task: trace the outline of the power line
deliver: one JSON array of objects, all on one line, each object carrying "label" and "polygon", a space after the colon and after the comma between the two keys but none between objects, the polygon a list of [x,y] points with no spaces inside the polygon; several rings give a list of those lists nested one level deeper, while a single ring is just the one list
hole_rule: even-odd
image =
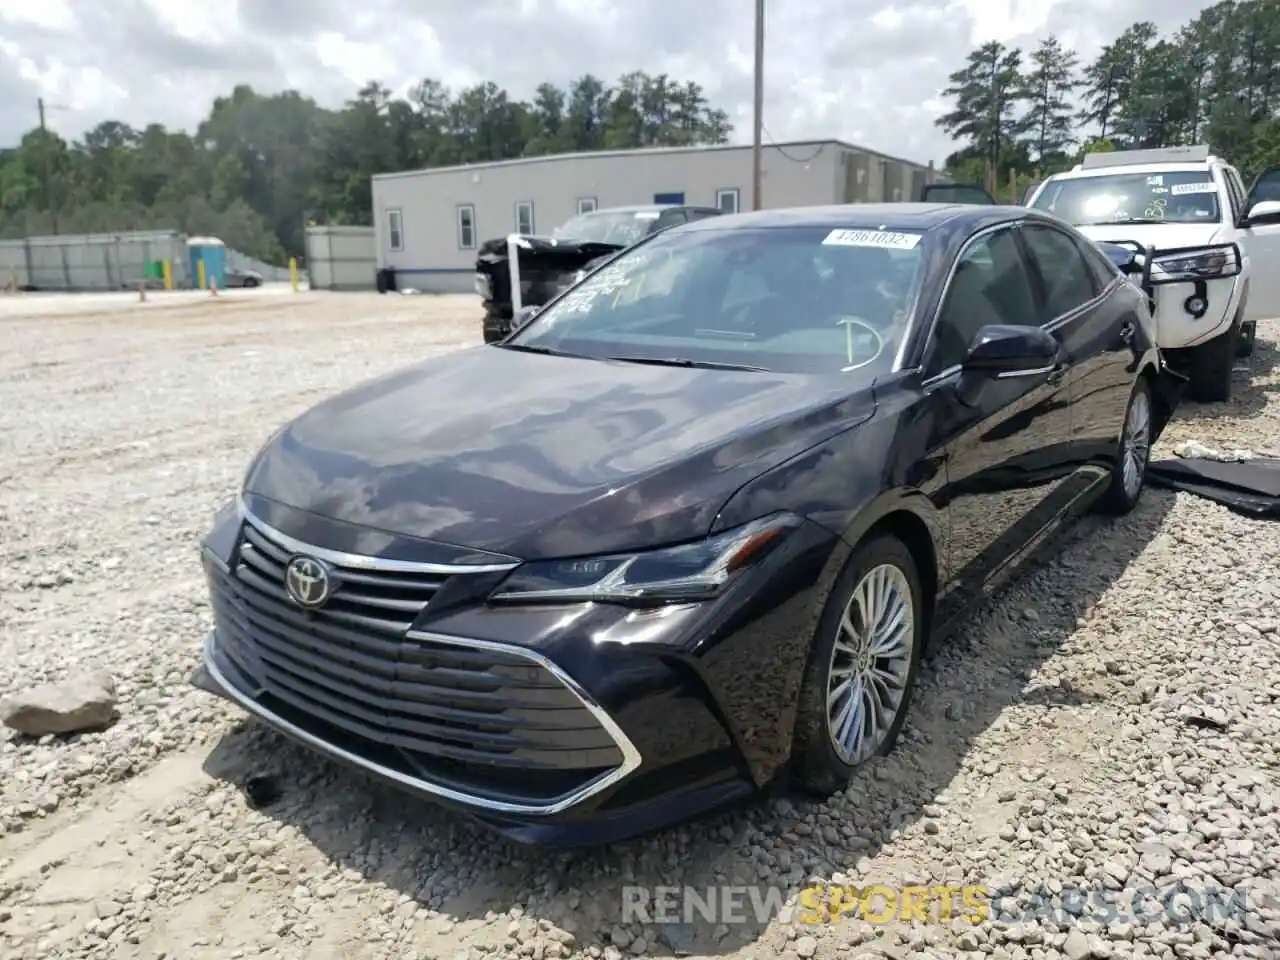
[{"label": "power line", "polygon": [[819,144],[812,154],[807,157],[797,157],[790,154],[780,145],[767,129],[762,126],[764,135],[769,142],[768,146],[789,161],[803,165],[811,162],[819,156],[826,148],[828,144],[824,143]]}]

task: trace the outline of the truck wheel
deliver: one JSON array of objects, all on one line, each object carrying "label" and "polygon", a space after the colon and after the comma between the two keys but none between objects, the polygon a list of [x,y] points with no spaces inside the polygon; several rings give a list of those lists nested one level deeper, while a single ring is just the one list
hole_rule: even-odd
[{"label": "truck wheel", "polygon": [[1235,362],[1242,327],[1234,322],[1228,331],[1193,349],[1190,358],[1190,391],[1194,400],[1202,403],[1225,402],[1231,399],[1232,373]]},{"label": "truck wheel", "polygon": [[1253,355],[1255,346],[1256,330],[1256,322],[1249,322],[1242,326],[1236,352],[1236,356],[1240,358],[1246,358]]}]

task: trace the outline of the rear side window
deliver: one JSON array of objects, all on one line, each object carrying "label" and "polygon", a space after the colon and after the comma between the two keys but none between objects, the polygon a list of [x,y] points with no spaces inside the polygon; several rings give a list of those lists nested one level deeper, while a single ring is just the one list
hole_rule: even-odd
[{"label": "rear side window", "polygon": [[1086,260],[1083,252],[1068,235],[1054,228],[1040,225],[1026,225],[1021,229],[1032,261],[1043,282],[1045,298],[1040,322],[1046,323],[1071,312],[1093,299],[1098,292],[1093,271]]}]

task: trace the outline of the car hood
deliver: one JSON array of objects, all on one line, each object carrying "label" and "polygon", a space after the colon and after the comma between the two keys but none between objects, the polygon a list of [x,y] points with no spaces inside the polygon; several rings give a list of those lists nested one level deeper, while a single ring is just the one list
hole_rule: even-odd
[{"label": "car hood", "polygon": [[541,355],[486,345],[429,360],[329,399],[292,421],[263,448],[246,477],[245,492],[309,513],[378,530],[527,559],[629,550],[706,535],[723,503],[748,480],[871,416],[875,403],[871,385],[837,377],[678,368]]},{"label": "car hood", "polygon": [[1154,246],[1158,250],[1202,246],[1216,242],[1215,237],[1222,226],[1217,223],[1163,223],[1159,224],[1111,224],[1096,226],[1080,226],[1076,228],[1093,241],[1135,241],[1145,246]]}]

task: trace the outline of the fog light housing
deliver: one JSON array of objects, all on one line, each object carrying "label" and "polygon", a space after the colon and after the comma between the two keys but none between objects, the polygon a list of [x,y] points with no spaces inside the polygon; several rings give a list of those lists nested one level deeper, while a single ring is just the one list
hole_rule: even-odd
[{"label": "fog light housing", "polygon": [[1208,305],[1207,298],[1194,294],[1184,301],[1184,309],[1197,320],[1204,316],[1208,309]]}]

